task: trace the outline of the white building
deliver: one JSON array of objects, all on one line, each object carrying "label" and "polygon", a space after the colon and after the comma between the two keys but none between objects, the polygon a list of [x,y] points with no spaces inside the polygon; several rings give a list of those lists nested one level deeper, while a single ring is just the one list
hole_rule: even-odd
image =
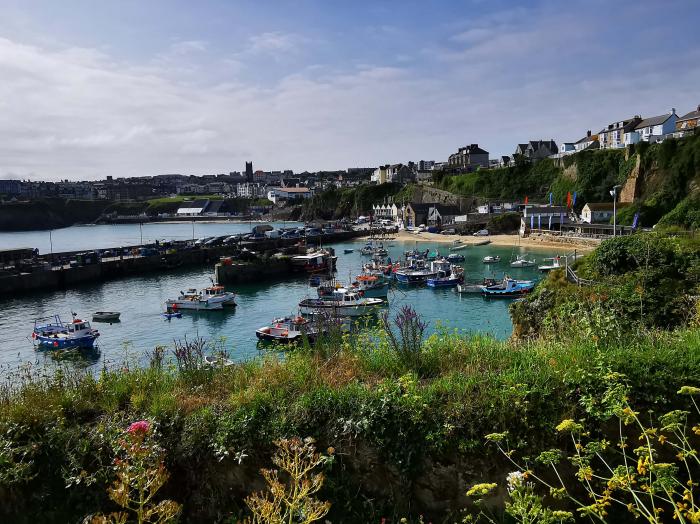
[{"label": "white building", "polygon": [[256,183],[251,183],[248,182],[244,183],[238,183],[236,186],[236,196],[240,198],[258,198],[266,196],[266,191],[264,186],[260,184]]},{"label": "white building", "polygon": [[267,196],[268,200],[276,204],[282,201],[301,199],[306,199],[312,197],[312,192],[309,188],[303,187],[277,187],[269,190]]},{"label": "white building", "polygon": [[669,135],[675,132],[678,117],[674,107],[671,112],[667,114],[644,119],[635,126],[634,131],[625,134],[625,145],[635,144],[643,141],[652,143],[661,140],[664,136]]},{"label": "white building", "polygon": [[[606,202],[602,203],[588,203],[583,207],[581,215],[581,221],[588,223],[609,223],[613,217],[614,209],[613,202]],[[617,203],[616,205],[617,211],[629,204],[626,203]]]}]

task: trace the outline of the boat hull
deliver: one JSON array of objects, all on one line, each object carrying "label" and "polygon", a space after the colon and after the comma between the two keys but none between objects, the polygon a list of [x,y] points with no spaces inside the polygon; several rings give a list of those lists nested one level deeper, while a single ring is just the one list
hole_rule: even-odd
[{"label": "boat hull", "polygon": [[48,336],[37,335],[35,339],[36,342],[39,346],[51,349],[89,348],[94,347],[94,344],[99,335],[93,335],[76,338],[67,338]]},{"label": "boat hull", "polygon": [[520,297],[529,294],[532,290],[532,288],[529,288],[521,290],[509,291],[488,290],[482,289],[482,295],[486,297],[495,298],[511,298]]},{"label": "boat hull", "polygon": [[376,298],[385,299],[388,297],[389,283],[385,283],[371,288],[364,289],[360,289],[364,297],[369,298]]},{"label": "boat hull", "polygon": [[398,282],[404,284],[421,284],[426,282],[430,278],[434,278],[438,273],[423,273],[417,274],[409,273],[395,272],[395,277]]},{"label": "boat hull", "polygon": [[260,340],[266,342],[272,342],[284,344],[289,344],[303,341],[305,336],[311,343],[315,338],[316,333],[305,333],[307,334],[298,333],[286,336],[279,335],[275,335],[265,331],[264,329],[256,330],[256,337]]},{"label": "boat hull", "polygon": [[167,309],[172,311],[189,310],[203,311],[222,310],[224,306],[223,302],[190,301],[168,301],[166,304]]},{"label": "boat hull", "polygon": [[376,313],[378,307],[382,305],[380,299],[372,299],[379,302],[368,304],[357,304],[349,305],[333,304],[323,301],[319,301],[312,299],[302,301],[299,305],[300,311],[303,315],[314,315],[327,313],[334,316],[347,317],[353,317],[368,316]]},{"label": "boat hull", "polygon": [[463,280],[458,278],[450,278],[448,279],[427,279],[426,283],[428,287],[437,288],[444,288],[455,287]]}]

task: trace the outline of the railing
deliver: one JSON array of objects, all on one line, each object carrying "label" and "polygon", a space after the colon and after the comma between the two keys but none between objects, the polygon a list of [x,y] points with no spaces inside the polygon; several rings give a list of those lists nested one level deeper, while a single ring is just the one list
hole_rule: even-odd
[{"label": "railing", "polygon": [[569,264],[568,261],[570,257],[575,261],[578,256],[576,249],[574,251],[565,255],[565,260],[566,268],[565,268],[567,280],[580,286],[587,286],[594,285],[596,282],[592,280],[580,278]]}]

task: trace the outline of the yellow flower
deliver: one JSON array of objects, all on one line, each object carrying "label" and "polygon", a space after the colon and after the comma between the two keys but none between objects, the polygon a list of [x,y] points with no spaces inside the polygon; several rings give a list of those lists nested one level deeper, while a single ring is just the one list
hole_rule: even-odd
[{"label": "yellow flower", "polygon": [[562,421],[559,425],[556,426],[556,430],[559,432],[580,432],[583,428],[583,426],[571,419],[567,419]]},{"label": "yellow flower", "polygon": [[473,486],[466,492],[467,496],[474,497],[482,497],[488,494],[492,491],[497,487],[497,483],[481,483]]},{"label": "yellow flower", "polygon": [[700,388],[691,386],[682,386],[680,390],[679,389],[678,394],[689,395],[700,395]]},{"label": "yellow flower", "polygon": [[667,438],[666,436],[662,435],[660,435],[658,439],[659,443],[663,445],[666,442]]}]

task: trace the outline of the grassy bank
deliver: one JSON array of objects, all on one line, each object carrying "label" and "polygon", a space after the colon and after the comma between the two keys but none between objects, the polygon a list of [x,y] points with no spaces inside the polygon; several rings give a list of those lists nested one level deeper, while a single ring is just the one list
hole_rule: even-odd
[{"label": "grassy bank", "polygon": [[[604,395],[610,370],[625,374],[631,386],[630,395],[646,410],[659,411],[686,407],[674,394],[683,385],[700,385],[700,331],[690,330],[628,338],[619,344],[603,346],[588,338],[563,342],[502,342],[483,337],[438,333],[424,342],[417,358],[409,360],[393,349],[386,338],[346,340],[324,359],[310,350],[217,369],[153,364],[147,369],[125,367],[95,376],[65,372],[43,378],[13,379],[14,389],[5,388],[0,399],[0,505],[4,522],[76,522],[89,513],[115,509],[105,492],[113,477],[113,442],[130,422],[144,418],[153,422],[171,476],[161,494],[183,504],[183,522],[233,522],[245,512],[244,497],[262,486],[259,468],[269,467],[275,439],[297,435],[315,437],[320,448],[335,447],[334,462],[326,466],[327,481],[319,496],[333,504],[328,518],[334,522],[396,522],[402,516],[423,514],[439,523],[468,505],[465,489],[477,481],[501,479],[510,467],[507,460],[485,444],[484,434],[507,430],[520,452],[567,444],[551,429],[564,418],[585,417],[581,399]],[[597,423],[595,431],[606,431],[605,423]]]}]

